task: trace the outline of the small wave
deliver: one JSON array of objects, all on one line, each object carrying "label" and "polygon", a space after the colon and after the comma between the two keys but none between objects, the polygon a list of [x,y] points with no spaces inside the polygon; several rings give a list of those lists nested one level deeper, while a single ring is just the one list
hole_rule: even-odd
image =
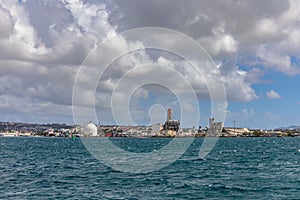
[{"label": "small wave", "polygon": [[185,183],[185,184],[177,186],[176,185],[176,189],[180,189],[193,188],[191,186]]}]

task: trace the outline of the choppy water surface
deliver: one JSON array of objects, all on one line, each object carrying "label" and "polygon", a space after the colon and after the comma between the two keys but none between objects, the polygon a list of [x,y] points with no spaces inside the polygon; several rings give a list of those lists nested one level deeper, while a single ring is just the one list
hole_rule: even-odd
[{"label": "choppy water surface", "polygon": [[[215,147],[204,160],[196,159],[202,142],[202,138],[197,138],[185,154],[178,160],[166,168],[146,174],[132,174],[120,172],[105,166],[91,156],[84,146],[79,138],[72,140],[68,138],[8,138],[0,137],[0,199],[300,199],[300,138],[221,138]],[[124,149],[135,152],[147,152],[158,149],[169,142],[169,139],[159,138],[140,139],[126,138],[115,138],[113,142]]]}]

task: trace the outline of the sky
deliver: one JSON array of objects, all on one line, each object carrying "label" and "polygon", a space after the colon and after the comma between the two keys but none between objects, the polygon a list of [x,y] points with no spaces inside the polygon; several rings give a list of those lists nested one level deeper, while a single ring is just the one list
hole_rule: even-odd
[{"label": "sky", "polygon": [[[300,83],[300,4],[295,0],[253,0],[249,1],[231,0],[218,1],[212,0],[154,0],[150,1],[132,0],[99,1],[91,0],[0,0],[0,121],[10,121],[44,123],[74,123],[74,108],[83,116],[88,113],[87,109],[94,106],[99,124],[117,124],[121,125],[133,123],[143,125],[164,121],[166,117],[166,108],[173,108],[173,118],[180,119],[184,116],[182,127],[206,126],[211,115],[212,101],[219,101],[224,91],[227,99],[221,106],[226,115],[225,126],[233,126],[235,120],[236,126],[263,129],[294,125],[300,125],[300,95],[298,87]],[[122,33],[144,27],[160,27],[162,31],[133,32],[130,38]],[[194,46],[173,33],[186,36],[201,46],[202,50],[196,50]],[[187,54],[191,63],[181,55],[173,54],[178,51]],[[109,66],[103,66],[112,55],[116,56]],[[166,46],[165,50],[146,47],[152,46]],[[120,116],[126,118],[127,110],[131,120],[121,120]],[[110,41],[109,45],[101,46],[104,41]],[[96,90],[91,89],[96,82]],[[75,101],[74,91],[78,92]],[[143,80],[146,84],[138,86]],[[200,119],[195,117],[199,111]],[[96,57],[98,62],[92,63]],[[193,69],[194,64],[199,71]],[[84,120],[90,119],[85,116]]]}]

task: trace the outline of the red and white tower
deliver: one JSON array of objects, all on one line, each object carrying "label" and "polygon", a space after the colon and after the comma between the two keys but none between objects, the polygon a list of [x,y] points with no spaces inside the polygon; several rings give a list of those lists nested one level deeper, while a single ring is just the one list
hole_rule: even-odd
[{"label": "red and white tower", "polygon": [[173,120],[172,119],[172,109],[170,108],[168,108],[167,117],[167,121]]}]

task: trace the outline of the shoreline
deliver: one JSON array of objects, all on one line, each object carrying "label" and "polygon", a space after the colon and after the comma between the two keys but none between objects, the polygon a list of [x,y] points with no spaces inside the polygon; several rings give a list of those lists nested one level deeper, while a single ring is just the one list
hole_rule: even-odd
[{"label": "shoreline", "polygon": [[[299,137],[300,139],[300,136],[298,135],[294,136],[295,135],[291,136],[179,136],[175,137],[167,136],[147,136],[135,137],[131,136],[127,137],[114,137],[96,136],[92,137],[92,136],[85,137],[79,136],[74,137],[77,138],[110,138],[123,139],[121,138],[128,139],[133,139],[131,138],[140,139],[149,139],[154,138],[152,139],[161,138],[166,138],[170,139],[177,138],[295,138]],[[14,136],[10,135],[8,136],[0,135],[0,138],[67,138],[72,139],[72,137],[68,137],[50,136],[38,136],[40,135],[34,136]]]}]

